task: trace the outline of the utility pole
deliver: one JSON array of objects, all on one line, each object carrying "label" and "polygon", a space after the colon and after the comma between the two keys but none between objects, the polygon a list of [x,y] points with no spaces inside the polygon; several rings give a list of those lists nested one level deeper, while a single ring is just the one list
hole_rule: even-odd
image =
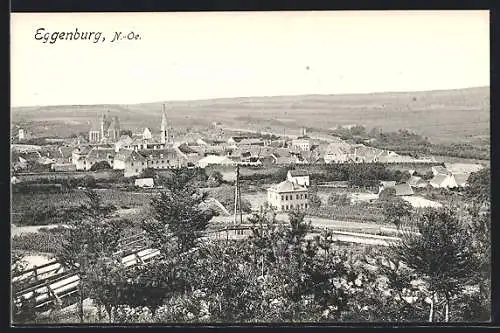
[{"label": "utility pole", "polygon": [[[239,222],[240,226],[242,223],[242,219],[241,198],[241,193],[239,179],[239,165],[237,165],[236,168],[236,173],[235,190],[235,194],[234,199],[235,197],[234,210],[233,223],[236,227],[237,223],[237,218],[239,214]],[[235,230],[235,234],[240,234],[239,230]]]}]

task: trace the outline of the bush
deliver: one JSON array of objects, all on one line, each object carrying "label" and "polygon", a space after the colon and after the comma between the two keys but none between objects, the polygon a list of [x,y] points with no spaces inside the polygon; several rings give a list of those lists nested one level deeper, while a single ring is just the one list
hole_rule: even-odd
[{"label": "bush", "polygon": [[328,198],[328,200],[327,202],[329,206],[340,205],[348,205],[350,204],[350,200],[347,194],[343,193],[344,194],[335,193],[331,193]]},{"label": "bush", "polygon": [[111,168],[110,164],[106,161],[99,161],[91,166],[90,171],[106,170],[111,169]]},{"label": "bush", "polygon": [[318,208],[320,207],[322,203],[321,199],[317,194],[313,193],[309,193],[308,200],[309,206],[312,208]]}]

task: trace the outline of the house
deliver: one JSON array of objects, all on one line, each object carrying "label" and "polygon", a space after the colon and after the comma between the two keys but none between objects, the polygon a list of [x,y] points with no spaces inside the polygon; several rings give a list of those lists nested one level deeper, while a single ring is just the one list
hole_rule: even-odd
[{"label": "house", "polygon": [[296,148],[300,150],[304,150],[306,151],[310,150],[311,146],[310,138],[306,136],[301,136],[291,141],[291,146],[292,148]]},{"label": "house", "polygon": [[288,180],[286,180],[278,184],[269,188],[267,198],[268,204],[276,210],[279,211],[288,211],[294,209],[299,209],[304,210],[308,208],[308,189],[304,186],[302,186]]},{"label": "house", "polygon": [[226,156],[210,155],[208,155],[197,162],[198,167],[203,168],[207,167],[209,165],[214,165],[212,164],[219,165],[235,165],[235,162],[230,159]]},{"label": "house", "polygon": [[396,194],[394,195],[399,196],[410,196],[414,194],[414,192],[410,185],[406,183],[402,183],[404,184],[399,184],[395,185]]},{"label": "house", "polygon": [[145,140],[152,140],[152,134],[149,128],[145,128],[142,134],[142,139]]},{"label": "house", "polygon": [[139,153],[146,158],[148,168],[158,169],[179,168],[187,165],[187,157],[181,152],[176,148],[166,148],[168,149],[163,149],[141,150]]},{"label": "house", "polygon": [[154,182],[153,178],[138,178],[140,179],[136,179],[134,185],[138,187],[145,188],[150,188],[154,187]]},{"label": "house", "polygon": [[291,182],[293,182],[299,185],[308,187],[310,185],[310,181],[308,172],[304,170],[289,170],[287,174],[287,179]]},{"label": "house", "polygon": [[390,188],[394,188],[396,185],[396,181],[380,181],[379,190],[379,192],[383,190],[384,189]]},{"label": "house", "polygon": [[465,187],[468,185],[467,182],[470,175],[470,173],[454,173],[453,176],[458,187]]},{"label": "house", "polygon": [[93,165],[99,162],[106,161],[111,167],[113,164],[114,157],[116,153],[113,148],[107,148],[95,147],[90,150],[86,156],[81,157],[77,160],[76,167],[77,170],[90,170]]},{"label": "house", "polygon": [[124,176],[129,177],[136,176],[140,174],[148,167],[147,164],[146,158],[137,152],[137,151],[129,149],[131,150],[122,150],[116,154],[113,165],[113,169],[124,170]]},{"label": "house", "polygon": [[450,174],[436,174],[429,182],[430,185],[435,188],[455,188],[458,186],[454,176]]},{"label": "house", "polygon": [[412,187],[417,188],[424,188],[428,186],[428,184],[425,180],[418,176],[414,176],[412,175],[408,181],[407,183]]},{"label": "house", "polygon": [[445,167],[441,166],[434,166],[430,168],[434,176],[439,175],[437,174],[446,175],[450,174],[450,170],[449,172]]}]

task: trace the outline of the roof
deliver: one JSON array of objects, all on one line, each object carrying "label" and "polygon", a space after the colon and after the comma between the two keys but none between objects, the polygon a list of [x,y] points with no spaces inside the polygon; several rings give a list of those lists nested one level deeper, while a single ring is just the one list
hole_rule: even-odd
[{"label": "roof", "polygon": [[391,188],[396,186],[396,181],[380,181],[381,185],[385,188]]},{"label": "roof", "polygon": [[121,135],[118,142],[120,143],[129,145],[133,143],[134,140],[128,135]]},{"label": "roof", "polygon": [[429,183],[437,185],[441,185],[448,177],[448,175],[444,174],[438,174],[432,178],[429,182]]},{"label": "roof", "polygon": [[171,156],[175,157],[182,156],[173,148],[168,148],[164,149],[156,149],[140,150],[139,153],[147,159],[154,158],[152,159],[167,158],[167,156]]},{"label": "roof", "polygon": [[198,152],[185,143],[183,143],[177,147],[182,152],[186,154],[189,154],[198,153]]},{"label": "roof", "polygon": [[229,164],[235,163],[227,157],[226,156],[210,155],[209,155],[199,160],[198,163],[205,164],[224,164],[231,163]]},{"label": "roof", "polygon": [[289,170],[290,175],[293,177],[298,177],[309,176],[309,173],[305,170]]},{"label": "roof", "polygon": [[455,173],[453,175],[457,184],[457,185],[461,186],[465,186],[467,184],[467,180],[468,180],[470,174],[468,173]]},{"label": "roof", "polygon": [[303,186],[297,184],[288,180],[286,180],[276,185],[271,187],[270,189],[279,193],[285,192],[300,191],[307,191],[307,188]]},{"label": "roof", "polygon": [[274,155],[277,157],[286,157],[290,156],[290,150],[287,148],[276,148],[274,151]]},{"label": "roof", "polygon": [[106,148],[94,148],[90,150],[90,152],[86,155],[85,159],[107,159],[109,154],[113,157],[114,157],[116,153],[114,149]]},{"label": "roof", "polygon": [[447,169],[442,166],[433,166],[432,169],[434,172],[445,175],[449,173],[449,171]]},{"label": "roof", "polygon": [[296,162],[298,160],[294,157],[289,156],[285,157],[277,157],[276,160],[275,164],[291,164]]},{"label": "roof", "polygon": [[115,160],[124,161],[132,154],[133,150],[131,149],[121,149],[115,154],[114,158]]},{"label": "roof", "polygon": [[405,184],[399,184],[395,186],[396,194],[396,196],[400,196],[413,195],[414,193],[413,189],[411,188],[409,184],[403,183]]}]

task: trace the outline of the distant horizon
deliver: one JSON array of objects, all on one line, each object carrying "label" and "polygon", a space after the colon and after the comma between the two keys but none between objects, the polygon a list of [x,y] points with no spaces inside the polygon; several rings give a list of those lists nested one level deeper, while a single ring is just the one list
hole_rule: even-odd
[{"label": "distant horizon", "polygon": [[278,95],[263,95],[245,96],[223,97],[208,98],[186,99],[172,99],[166,100],[146,101],[135,103],[104,103],[82,104],[67,104],[25,105],[11,106],[11,109],[22,108],[52,107],[73,106],[93,106],[132,105],[153,104],[157,104],[175,102],[186,102],[228,100],[240,99],[263,98],[296,97],[307,96],[345,96],[366,95],[389,94],[403,94],[433,92],[467,90],[475,89],[490,88],[490,85],[482,85],[480,86],[471,86],[459,88],[440,89],[399,91],[383,91],[363,92],[341,93],[316,93],[300,94]]}]

